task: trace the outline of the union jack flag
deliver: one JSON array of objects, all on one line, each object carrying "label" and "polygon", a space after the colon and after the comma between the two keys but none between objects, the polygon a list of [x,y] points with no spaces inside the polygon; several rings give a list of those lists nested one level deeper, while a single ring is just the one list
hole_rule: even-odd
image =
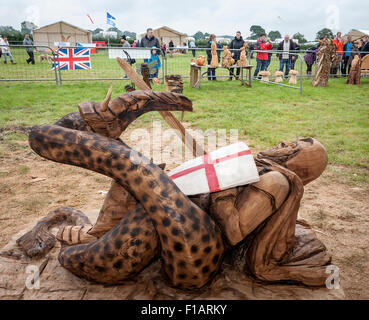
[{"label": "union jack flag", "polygon": [[[75,48],[77,49],[69,48],[59,49],[59,59],[53,60],[52,69],[68,70],[87,69],[91,69],[90,50],[89,48]],[[57,65],[59,61],[59,66]]]}]

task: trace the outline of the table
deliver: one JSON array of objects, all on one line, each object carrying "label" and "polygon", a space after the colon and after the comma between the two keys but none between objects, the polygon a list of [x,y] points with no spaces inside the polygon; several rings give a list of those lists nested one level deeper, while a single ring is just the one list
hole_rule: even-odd
[{"label": "table", "polygon": [[[190,86],[195,88],[200,89],[202,77],[207,74],[207,69],[212,67],[208,65],[201,66],[194,64],[190,64]],[[241,68],[240,77],[241,84],[250,88],[252,87],[252,70],[253,66],[251,65],[245,67],[241,67],[236,65],[229,67],[231,68],[226,68],[220,65],[214,69],[221,68],[225,69],[236,68]],[[248,74],[247,81],[245,81],[244,76],[244,69],[248,70]],[[206,71],[202,73],[201,70],[202,68],[206,68]]]}]

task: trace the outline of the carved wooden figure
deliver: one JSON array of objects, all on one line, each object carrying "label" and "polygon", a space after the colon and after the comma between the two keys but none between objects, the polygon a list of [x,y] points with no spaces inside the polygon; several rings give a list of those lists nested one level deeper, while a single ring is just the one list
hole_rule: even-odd
[{"label": "carved wooden figure", "polygon": [[331,64],[338,58],[336,52],[336,47],[331,39],[322,39],[324,40],[319,40],[320,46],[317,54],[317,58],[318,62],[315,75],[312,81],[312,86],[327,86],[330,74]]},{"label": "carved wooden figure", "polygon": [[262,80],[263,81],[269,82],[269,80],[270,72],[268,71],[261,71],[260,74],[262,77],[261,81]]},{"label": "carved wooden figure", "polygon": [[228,46],[223,46],[224,49],[224,53],[222,59],[222,67],[226,68],[230,68],[233,64],[234,66],[235,61],[232,57],[231,54],[230,49],[229,51]]},{"label": "carved wooden figure", "polygon": [[290,70],[289,73],[290,77],[289,84],[297,84],[297,79],[298,71],[296,70]]},{"label": "carved wooden figure", "polygon": [[219,66],[217,50],[217,46],[215,41],[212,41],[211,46],[211,56],[212,56],[210,64],[211,67],[215,68]]},{"label": "carved wooden figure", "polygon": [[276,78],[275,77],[275,82],[278,83],[284,82],[283,81],[283,75],[284,73],[280,71],[276,71],[275,74],[274,74]]},{"label": "carved wooden figure", "polygon": [[350,72],[347,79],[347,84],[356,84],[354,85],[360,84],[361,76],[361,62],[362,62],[360,57],[358,53],[354,58],[351,64],[351,67]]},{"label": "carved wooden figure", "polygon": [[246,49],[247,43],[245,42],[243,46],[242,46],[240,50],[241,50],[240,53],[240,58],[237,62],[237,66],[244,67],[248,66],[249,65],[248,62],[246,55]]}]

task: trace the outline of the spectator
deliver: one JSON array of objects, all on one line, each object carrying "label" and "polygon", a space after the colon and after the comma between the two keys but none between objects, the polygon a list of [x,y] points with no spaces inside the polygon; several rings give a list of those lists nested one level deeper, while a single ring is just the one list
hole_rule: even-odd
[{"label": "spectator", "polygon": [[[296,60],[297,62],[298,57],[298,53],[300,50],[300,46],[296,40],[291,40],[294,42],[295,48],[294,50],[293,50],[296,54],[291,57],[291,59],[290,69],[293,69],[294,71],[295,65]],[[292,58],[293,56],[294,58],[293,60]]]},{"label": "spectator", "polygon": [[166,52],[167,48],[166,50],[166,44],[163,42],[161,46],[161,50],[164,58],[166,56]]},{"label": "spectator", "polygon": [[156,61],[157,62],[155,66],[154,65],[155,72],[151,74],[150,75],[150,82],[152,78],[157,78],[158,76],[159,68],[161,67],[161,63],[157,48],[158,47],[153,46],[151,52],[151,56],[149,60],[148,58],[148,64],[149,64],[154,61]]},{"label": "spectator", "polygon": [[308,49],[306,55],[305,53],[304,59],[306,63],[307,67],[307,75],[310,76],[312,75],[312,67],[314,64],[316,60],[318,48],[316,47],[312,47]]},{"label": "spectator", "polygon": [[[245,42],[244,41],[241,35],[241,31],[237,31],[235,37],[231,42],[230,46],[229,47],[232,56],[235,61],[236,64],[239,59],[240,59],[240,50],[243,46]],[[234,68],[230,68],[229,72],[230,76],[229,78],[231,81],[234,75]],[[240,73],[240,68],[237,68],[236,75],[236,79],[238,80]]]},{"label": "spectator", "polygon": [[365,36],[364,38],[364,42],[362,48],[361,46],[361,51],[365,52],[361,54],[361,58],[362,58],[368,54],[369,50],[369,36]]},{"label": "spectator", "polygon": [[355,40],[357,41],[354,41],[353,46],[351,48],[350,56],[348,62],[348,74],[350,73],[351,65],[353,60],[356,55],[360,55],[360,44],[359,40]]},{"label": "spectator", "polygon": [[0,45],[3,44],[4,46],[2,48],[2,52],[4,56],[4,64],[8,63],[7,62],[7,57],[8,55],[11,61],[11,64],[16,64],[13,60],[12,53],[11,55],[9,44],[7,37],[4,37],[1,42],[1,39],[0,41]]},{"label": "spectator", "polygon": [[290,41],[289,35],[285,35],[284,40],[280,42],[277,48],[279,52],[283,51],[282,53],[278,53],[277,56],[279,57],[280,61],[280,67],[279,71],[283,72],[284,66],[285,68],[285,75],[284,73],[285,78],[287,78],[290,70],[291,65],[291,61],[296,59],[296,57],[290,54],[295,50],[295,42],[291,40]]},{"label": "spectator", "polygon": [[349,36],[347,37],[347,41],[345,44],[343,48],[343,61],[341,71],[342,75],[347,75],[347,68],[349,64],[348,63],[350,57],[351,49],[353,45],[351,36]]},{"label": "spectator", "polygon": [[[259,71],[265,71],[268,61],[268,53],[266,52],[258,52],[256,60],[257,60],[257,65],[254,73],[254,77],[255,79],[258,75]],[[272,44],[265,41],[266,37],[265,33],[259,34],[259,38],[256,43],[256,49],[260,51],[264,51],[271,50],[272,48]],[[258,79],[261,79],[260,75]]]},{"label": "spectator", "polygon": [[158,39],[154,36],[154,33],[152,28],[148,28],[147,31],[146,35],[142,38],[140,43],[140,47],[148,48],[157,47],[155,48],[160,48],[160,43]]},{"label": "spectator", "polygon": [[123,48],[131,47],[130,43],[126,40],[126,36],[124,34],[121,38],[120,42],[121,42]]},{"label": "spectator", "polygon": [[[265,69],[266,70],[267,70],[271,62],[272,54],[273,54],[272,52],[268,52],[268,58],[267,63]],[[268,36],[267,40],[268,41],[266,42],[271,44],[272,43],[270,38]],[[272,50],[272,49],[273,48],[269,49]]]},{"label": "spectator", "polygon": [[[206,49],[207,57],[207,61],[208,65],[210,65],[212,57],[211,51],[211,47],[212,41],[215,41],[216,43],[216,36],[213,34],[211,34],[209,40],[207,44],[207,51]],[[208,78],[209,81],[214,80],[212,81],[216,81],[215,70],[215,68],[208,68],[207,74]],[[218,61],[218,63],[220,59],[220,55],[218,54]],[[217,49],[217,54],[218,52],[218,50]],[[218,44],[217,47],[218,48]]]},{"label": "spectator", "polygon": [[341,35],[342,35],[341,32],[337,32],[336,38],[333,41],[336,47],[336,52],[338,56],[332,64],[331,70],[331,74],[335,77],[337,77],[337,72],[343,59],[343,41]]},{"label": "spectator", "polygon": [[172,40],[170,40],[169,45],[169,49],[171,53],[173,52],[174,44]]},{"label": "spectator", "polygon": [[0,59],[2,55],[2,47],[1,46],[3,42],[2,35],[0,35]]},{"label": "spectator", "polygon": [[137,44],[136,39],[132,44],[132,48],[133,48],[137,47]]},{"label": "spectator", "polygon": [[193,48],[196,48],[195,42],[192,40],[191,39],[189,46],[192,50],[192,54],[194,58],[196,55],[196,50]]},{"label": "spectator", "polygon": [[26,61],[28,65],[31,61],[34,66],[35,63],[33,49],[33,47],[30,46],[32,46],[34,45],[33,41],[29,38],[29,34],[25,34],[25,37],[23,41],[23,45],[28,46],[29,46],[31,47],[27,47],[26,46],[26,51],[29,56],[29,57]]}]

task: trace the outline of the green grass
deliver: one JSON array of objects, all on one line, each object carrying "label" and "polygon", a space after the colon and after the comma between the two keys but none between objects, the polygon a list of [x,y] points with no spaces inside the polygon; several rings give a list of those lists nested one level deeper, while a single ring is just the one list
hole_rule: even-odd
[{"label": "green grass", "polygon": [[[272,146],[281,141],[292,141],[299,137],[315,137],[327,148],[330,164],[337,165],[330,171],[335,175],[351,182],[369,185],[369,138],[369,78],[363,78],[360,86],[345,85],[345,79],[331,79],[327,88],[315,88],[311,86],[311,80],[304,80],[302,97],[297,90],[253,81],[253,88],[242,87],[238,81],[228,81],[222,80],[214,82],[203,81],[201,90],[190,88],[186,79],[184,85],[184,94],[193,101],[194,112],[185,114],[185,120],[201,130],[214,129],[239,129],[239,138],[251,140],[252,144],[262,149]],[[56,87],[54,82],[37,82],[33,83],[15,82],[0,82],[0,128],[19,125],[28,126],[46,123],[52,123],[69,112],[77,111],[77,103],[88,100],[102,101],[110,84],[113,83],[113,96],[123,93],[126,81],[82,81],[78,82],[64,82],[61,87]],[[158,113],[143,115],[136,123],[147,126],[152,119],[161,119]],[[12,141],[19,136],[3,133],[3,139]],[[165,90],[164,86],[155,86],[154,90]],[[18,137],[25,139],[25,134]]]}]

